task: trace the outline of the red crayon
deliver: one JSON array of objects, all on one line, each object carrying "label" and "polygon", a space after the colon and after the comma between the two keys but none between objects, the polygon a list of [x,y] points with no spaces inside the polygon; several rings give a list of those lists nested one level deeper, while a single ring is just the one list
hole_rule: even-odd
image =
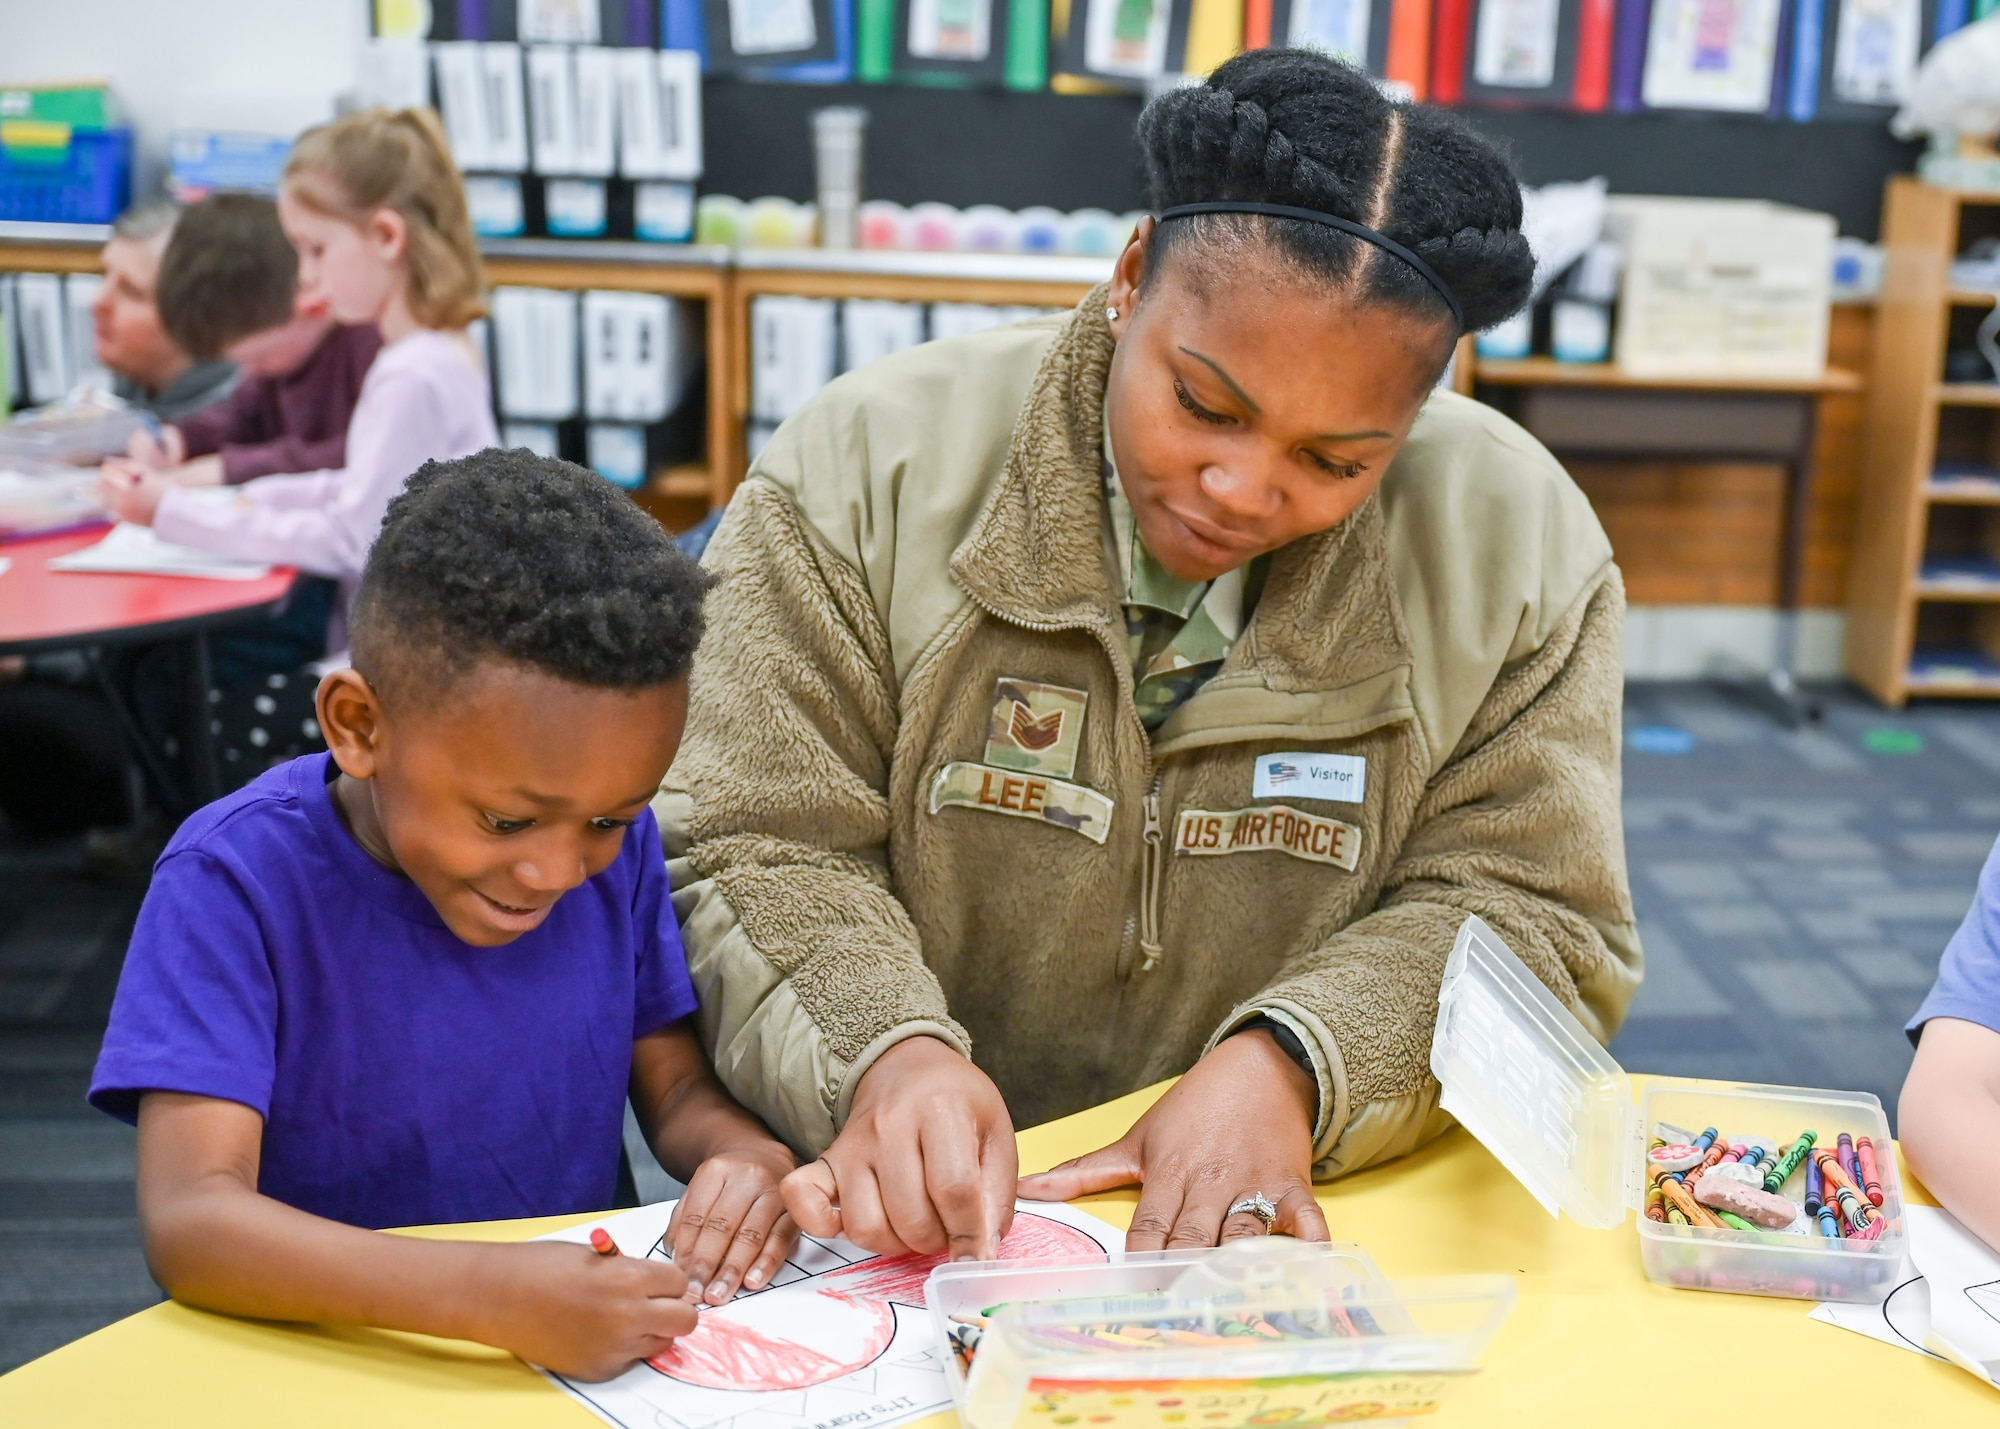
[{"label": "red crayon", "polygon": [[601,1256],[617,1256],[621,1253],[615,1241],[602,1226],[592,1228],[589,1238],[592,1249]]},{"label": "red crayon", "polygon": [[1863,1136],[1857,1140],[1856,1149],[1866,1196],[1873,1205],[1880,1207],[1884,1202],[1885,1197],[1880,1181],[1874,1146],[1869,1138]]}]

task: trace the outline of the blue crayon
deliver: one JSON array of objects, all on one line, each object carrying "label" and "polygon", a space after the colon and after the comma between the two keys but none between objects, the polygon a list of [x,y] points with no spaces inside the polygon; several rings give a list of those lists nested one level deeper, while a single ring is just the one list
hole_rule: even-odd
[{"label": "blue crayon", "polygon": [[1709,1127],[1703,1131],[1692,1144],[1695,1149],[1705,1155],[1720,1134],[1716,1127]]},{"label": "blue crayon", "polygon": [[1823,1237],[1836,1240],[1843,1238],[1832,1207],[1822,1204],[1816,1213],[1819,1230]]}]

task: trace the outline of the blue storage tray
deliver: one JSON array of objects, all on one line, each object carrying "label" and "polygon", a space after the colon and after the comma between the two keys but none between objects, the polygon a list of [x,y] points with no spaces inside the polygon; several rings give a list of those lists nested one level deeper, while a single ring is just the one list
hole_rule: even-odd
[{"label": "blue storage tray", "polygon": [[133,132],[124,128],[105,131],[73,131],[67,148],[55,154],[47,150],[0,147],[0,221],[103,224],[111,222],[126,206],[130,198]]}]

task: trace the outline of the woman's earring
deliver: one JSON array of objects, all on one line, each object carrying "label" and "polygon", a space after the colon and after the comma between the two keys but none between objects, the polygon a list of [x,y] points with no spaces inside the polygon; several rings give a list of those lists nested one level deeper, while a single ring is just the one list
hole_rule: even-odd
[{"label": "woman's earring", "polygon": [[1116,321],[1119,316],[1118,309],[1114,306],[1107,306],[1106,310],[1106,316],[1108,321]]}]

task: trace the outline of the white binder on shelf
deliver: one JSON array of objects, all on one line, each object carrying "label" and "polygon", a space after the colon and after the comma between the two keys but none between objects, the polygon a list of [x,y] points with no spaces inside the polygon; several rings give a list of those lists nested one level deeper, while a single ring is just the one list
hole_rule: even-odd
[{"label": "white binder on shelf", "polygon": [[522,40],[555,43],[597,44],[601,35],[601,18],[598,0],[521,0],[516,11],[516,27]]},{"label": "white binder on shelf", "polygon": [[678,400],[687,380],[686,343],[680,303],[659,294],[591,291],[583,296],[585,413],[589,418],[644,424],[664,420]]},{"label": "white binder on shelf", "polygon": [[576,417],[580,409],[577,296],[573,293],[531,288],[497,287],[492,293],[492,318],[497,367],[498,406],[504,416],[514,421],[553,422]]},{"label": "white binder on shelf", "polygon": [[630,178],[692,180],[702,174],[703,156],[700,98],[700,57],[696,52],[683,50],[652,51],[629,49],[611,52],[616,85],[620,142],[619,171]]},{"label": "white binder on shelf", "polygon": [[365,41],[357,56],[356,71],[356,94],[363,105],[396,109],[425,107],[430,101],[430,68],[424,43],[419,39],[377,37]]},{"label": "white binder on shelf", "polygon": [[487,167],[500,172],[518,172],[527,168],[529,160],[526,112],[520,45],[509,42],[485,42],[479,46],[483,85],[488,153]]},{"label": "white binder on shelf", "polygon": [[27,403],[39,405],[59,400],[70,388],[70,370],[62,285],[59,275],[43,273],[22,273],[16,277],[16,311],[22,357],[22,385]]},{"label": "white binder on shelf", "polygon": [[531,126],[533,167],[538,174],[563,175],[578,173],[576,85],[572,51],[565,46],[537,45],[526,49],[527,88]]},{"label": "white binder on shelf", "polygon": [[474,42],[447,41],[430,45],[439,109],[458,168],[468,171],[490,169],[493,145],[488,133],[486,87],[480,44]]},{"label": "white binder on shelf", "polygon": [[782,422],[836,375],[836,301],[831,299],[772,295],[753,298],[751,309],[751,419],[762,423]]},{"label": "white binder on shelf", "polygon": [[843,301],[841,319],[841,371],[850,371],[879,359],[922,343],[925,335],[925,310],[921,303],[859,299],[848,299]]},{"label": "white binder on shelf", "polygon": [[112,388],[113,376],[96,358],[94,314],[92,306],[102,287],[102,277],[94,274],[70,274],[63,279],[70,361],[69,384],[72,388],[84,385],[108,393]]},{"label": "white binder on shelf", "polygon": [[16,307],[16,286],[13,274],[0,273],[0,406],[10,410],[22,404],[22,363]]},{"label": "white binder on shelf", "polygon": [[575,105],[575,173],[590,177],[609,177],[616,170],[617,88],[612,62],[613,51],[588,45],[573,51]]}]

